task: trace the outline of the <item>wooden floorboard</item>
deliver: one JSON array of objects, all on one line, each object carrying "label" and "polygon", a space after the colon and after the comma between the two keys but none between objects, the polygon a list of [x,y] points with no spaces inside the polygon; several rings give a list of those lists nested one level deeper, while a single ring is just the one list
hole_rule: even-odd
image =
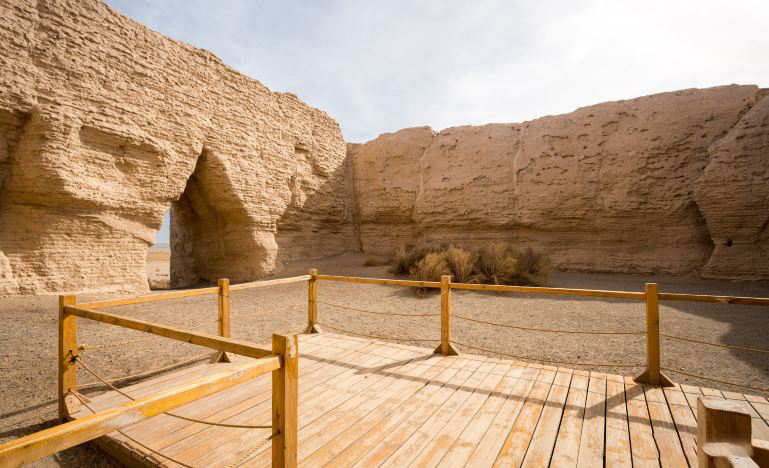
[{"label": "wooden floorboard", "polygon": [[[663,467],[694,466],[696,462],[696,407],[698,398],[728,399],[743,407],[752,416],[754,437],[769,440],[769,399],[709,388],[680,385],[663,389],[634,383],[632,378],[472,355],[442,356],[422,348],[326,333],[300,337],[298,432],[298,459],[300,466],[382,466],[459,467],[464,466]],[[271,459],[270,429],[223,427],[207,423],[271,425],[271,375],[266,375],[172,410],[176,414],[206,421],[187,421],[163,413],[100,438],[99,445],[125,463],[134,466],[192,466],[196,467],[269,466]],[[231,365],[206,363],[153,378],[122,389],[134,397],[145,396]],[[89,405],[98,411],[124,402],[128,399],[111,391],[95,397]],[[84,417],[91,411],[83,407],[74,417]],[[246,359],[234,356],[235,363]]]}]

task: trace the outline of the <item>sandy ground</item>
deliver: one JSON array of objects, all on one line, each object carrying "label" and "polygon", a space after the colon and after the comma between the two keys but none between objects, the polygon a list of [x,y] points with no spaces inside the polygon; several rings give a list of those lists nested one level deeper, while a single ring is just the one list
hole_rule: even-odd
[{"label": "sandy ground", "polygon": [[[0,369],[6,378],[0,380],[0,442],[40,430],[55,424],[57,312],[55,296],[0,297]],[[639,301],[523,295],[458,291],[453,294],[454,314],[522,326],[591,331],[638,331],[644,329],[644,305]],[[637,364],[645,361],[644,336],[594,336],[531,332],[500,328],[454,319],[454,340],[517,355],[580,362]],[[661,307],[661,330],[665,333],[738,346],[769,349],[769,310],[763,307],[669,302]],[[306,325],[306,285],[299,284],[231,293],[233,337],[257,341],[267,340],[273,332],[301,332]],[[769,360],[766,355],[666,340],[662,342],[662,364],[698,374],[759,387],[769,387]],[[557,273],[551,278],[551,286],[642,291],[644,282],[659,282],[661,291],[739,295],[769,297],[769,282],[735,283],[687,277],[669,277]],[[195,346],[164,339],[84,352],[85,360],[105,376],[115,378],[169,365],[207,351]],[[319,301],[378,311],[405,313],[436,313],[440,310],[438,294],[417,297],[411,289],[398,287],[324,282],[319,285]],[[400,337],[410,343],[433,348],[437,342],[407,341],[411,339],[436,339],[439,335],[438,317],[390,317],[360,313],[319,304],[319,320],[331,326],[358,333]],[[203,296],[158,303],[118,307],[114,312],[184,327],[216,319],[216,296]],[[386,267],[363,267],[363,255],[350,254],[328,259],[316,260],[289,265],[280,276],[304,275],[309,267],[317,267],[321,273],[376,277],[387,277]],[[77,447],[37,462],[36,466],[118,466],[91,446]],[[78,323],[78,342],[92,345],[144,337],[140,333],[81,319]],[[675,381],[751,393],[761,393],[671,374]],[[636,374],[641,368],[615,368],[608,366],[597,369],[628,375]],[[93,382],[92,376],[79,374],[80,383]],[[104,389],[92,388],[83,392],[91,396]],[[215,333],[215,323],[200,329]],[[98,297],[82,295],[81,301]],[[484,354],[464,348],[465,352]]]}]

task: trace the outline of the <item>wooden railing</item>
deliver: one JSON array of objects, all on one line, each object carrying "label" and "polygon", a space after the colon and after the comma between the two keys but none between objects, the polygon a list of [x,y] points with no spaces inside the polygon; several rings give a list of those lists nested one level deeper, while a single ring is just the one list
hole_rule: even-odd
[{"label": "wooden railing", "polygon": [[[440,281],[419,281],[392,279],[366,278],[317,274],[316,269],[311,269],[309,274],[311,284],[309,301],[310,307],[308,330],[319,330],[321,325],[318,320],[317,303],[317,281],[324,281],[440,289],[441,301],[440,315],[441,319],[440,344],[435,351],[444,354],[458,354],[452,339],[452,318],[471,319],[452,315],[451,298],[451,290],[467,290],[552,295],[591,297],[636,300],[645,302],[645,328],[642,333],[646,335],[646,362],[644,371],[634,379],[638,382],[654,385],[671,386],[672,382],[661,365],[661,352],[660,337],[674,339],[752,352],[769,353],[769,350],[757,349],[711,343],[674,336],[661,334],[659,322],[659,301],[678,301],[769,306],[769,298],[665,293],[660,293],[656,283],[646,283],[644,292],[599,290],[482,284],[453,283],[450,276],[443,276]],[[769,389],[757,388],[737,383],[716,381],[722,383],[763,391],[769,391]],[[668,370],[694,377],[713,380],[706,376],[693,375],[676,369]],[[538,329],[544,332],[572,333],[571,331]],[[580,332],[576,333],[603,335],[611,332]],[[505,326],[484,321],[485,324]],[[490,351],[479,347],[473,345],[475,349]],[[639,333],[615,333],[630,335]],[[498,351],[491,351],[500,354],[505,354]]]},{"label": "wooden railing", "polygon": [[[78,391],[76,368],[79,350],[77,340],[77,317],[89,319],[166,338],[202,346],[216,351],[214,362],[229,362],[228,352],[254,358],[251,362],[237,365],[189,383],[103,411],[0,445],[0,465],[16,466],[95,438],[134,422],[132,418],[119,417],[130,414],[146,418],[232,386],[267,372],[272,372],[273,391],[272,452],[274,466],[296,466],[298,366],[298,341],[296,336],[273,335],[272,349],[261,348],[245,341],[230,338],[230,292],[303,282],[308,282],[308,320],[307,333],[321,333],[318,309],[318,281],[440,289],[440,313],[427,314],[441,317],[440,336],[433,340],[441,342],[434,352],[450,355],[458,353],[452,340],[452,318],[458,318],[494,325],[507,326],[452,314],[452,290],[494,291],[498,292],[591,297],[637,300],[645,303],[645,331],[632,333],[592,332],[511,327],[545,332],[564,333],[646,335],[646,368],[635,380],[639,382],[655,385],[673,385],[660,363],[660,336],[754,352],[769,353],[769,350],[743,348],[659,334],[659,300],[769,306],[769,298],[659,293],[657,283],[647,283],[643,292],[453,283],[450,276],[443,276],[440,281],[420,281],[323,275],[311,268],[309,275],[240,284],[230,286],[228,279],[220,279],[215,287],[81,303],[73,295],[59,296],[58,392],[60,417],[66,421],[83,402]],[[211,294],[218,294],[217,309],[218,335],[201,333],[105,312],[100,309]],[[738,383],[722,382],[733,385],[748,387]],[[377,312],[351,308],[365,312]],[[384,315],[406,315],[392,313]]]},{"label": "wooden railing", "polygon": [[[126,426],[244,382],[272,371],[272,466],[289,467],[296,466],[298,367],[298,336],[273,335],[272,349],[261,348],[249,342],[230,338],[230,315],[229,292],[308,281],[310,276],[289,278],[240,284],[230,287],[228,279],[219,279],[217,287],[213,287],[83,303],[77,303],[77,296],[69,295],[59,296],[58,385],[59,414],[63,424],[0,445],[0,466],[18,466],[112,432]],[[106,410],[96,412],[71,421],[70,416],[90,401],[78,392],[77,367],[80,360],[77,338],[77,318],[88,319],[161,337],[206,347],[215,351],[214,362],[229,362],[228,352],[256,359],[241,364],[233,365],[191,382],[168,389],[156,394],[136,399]],[[105,312],[99,309],[167,300],[210,294],[218,294],[217,309],[218,336],[169,326]]]}]

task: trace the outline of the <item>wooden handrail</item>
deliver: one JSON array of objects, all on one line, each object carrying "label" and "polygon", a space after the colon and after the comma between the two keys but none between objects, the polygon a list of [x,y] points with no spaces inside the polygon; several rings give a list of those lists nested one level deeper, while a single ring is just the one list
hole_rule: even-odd
[{"label": "wooden handrail", "polygon": [[80,306],[90,308],[105,308],[126,305],[166,300],[180,298],[212,294],[217,294],[220,287],[209,287],[205,288],[179,291],[175,291],[134,297],[96,301],[79,304]]},{"label": "wooden handrail", "polygon": [[706,295],[685,294],[671,293],[659,293],[659,300],[701,302],[727,304],[756,305],[769,306],[769,298],[746,297],[734,296]]},{"label": "wooden handrail", "polygon": [[260,281],[239,284],[230,286],[230,291],[234,291],[257,288],[268,287],[278,285],[289,284],[307,281],[310,279],[310,275],[302,275],[300,276]]},{"label": "wooden handrail", "polygon": [[126,328],[144,332],[217,350],[255,358],[265,357],[273,354],[272,350],[258,347],[249,342],[202,333],[189,331],[159,324],[94,310],[87,309],[83,307],[66,305],[64,309],[65,315],[68,314]]},{"label": "wooden handrail", "polygon": [[0,445],[0,466],[18,466],[96,438],[120,428],[239,384],[264,374],[281,368],[281,359],[276,355],[240,364],[176,387],[104,410]]},{"label": "wooden handrail", "polygon": [[441,282],[422,281],[387,279],[342,276],[326,275],[316,275],[315,280],[355,283],[393,285],[426,288],[441,288]]},{"label": "wooden handrail", "polygon": [[646,296],[645,293],[636,292],[579,289],[561,288],[537,287],[482,284],[455,283],[451,283],[451,289],[458,289],[507,292],[534,293],[560,295],[589,296],[595,297],[618,298],[644,300]]}]

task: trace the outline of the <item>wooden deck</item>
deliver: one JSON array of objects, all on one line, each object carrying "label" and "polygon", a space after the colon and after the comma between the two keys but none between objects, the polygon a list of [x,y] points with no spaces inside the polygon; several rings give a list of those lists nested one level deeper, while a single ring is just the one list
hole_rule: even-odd
[{"label": "wooden deck", "polygon": [[[696,399],[702,395],[739,401],[753,416],[754,438],[769,440],[769,402],[766,398],[684,385],[663,389],[637,385],[628,377],[545,366],[467,354],[450,357],[433,354],[430,350],[327,333],[300,336],[299,425],[298,461],[302,466],[490,466],[496,464],[507,466],[639,466],[696,466]],[[160,414],[98,439],[102,448],[128,464],[142,466],[264,466],[270,464],[270,443],[263,443],[272,430],[212,426]],[[231,424],[269,425],[271,421],[271,377],[267,375],[172,410],[183,416]],[[230,364],[206,364],[158,377],[123,389],[134,397],[151,394],[172,384],[179,384]],[[94,399],[90,406],[100,411],[127,399],[110,391]],[[75,417],[91,414],[84,407]]]}]

